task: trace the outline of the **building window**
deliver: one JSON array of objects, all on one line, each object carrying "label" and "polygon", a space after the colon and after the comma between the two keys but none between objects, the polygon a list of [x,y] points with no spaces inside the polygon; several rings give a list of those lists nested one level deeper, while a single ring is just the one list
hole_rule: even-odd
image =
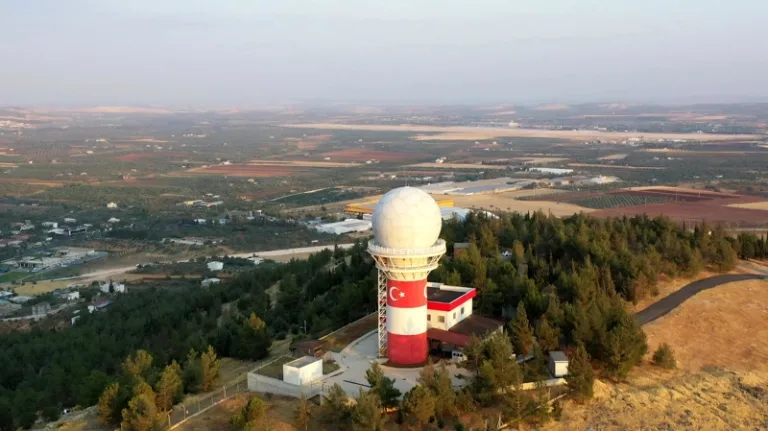
[{"label": "building window", "polygon": [[427,317],[427,321],[431,321],[431,314],[428,314]]},{"label": "building window", "polygon": [[438,316],[438,322],[441,323],[445,323],[445,317],[443,316]]},{"label": "building window", "polygon": [[454,312],[453,314],[453,318],[455,321],[456,317],[456,312]]},{"label": "building window", "polygon": [[463,316],[465,313],[465,309],[463,306],[461,309],[461,315]]}]

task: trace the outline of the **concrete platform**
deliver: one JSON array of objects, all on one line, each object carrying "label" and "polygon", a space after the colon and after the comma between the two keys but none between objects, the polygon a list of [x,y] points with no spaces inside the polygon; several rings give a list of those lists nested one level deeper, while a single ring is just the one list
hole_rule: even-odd
[{"label": "concrete platform", "polygon": [[[359,389],[368,390],[369,387],[364,375],[373,362],[384,363],[386,359],[378,357],[378,340],[376,331],[372,331],[353,342],[339,353],[330,352],[332,356],[343,372],[337,373],[323,380],[324,390],[337,383],[345,390],[348,396],[352,397],[357,396]],[[397,368],[381,366],[388,377],[395,379],[395,386],[403,395],[416,384],[422,368]],[[453,364],[449,364],[448,369],[453,377],[453,387],[460,387],[467,383],[467,379],[459,379],[455,377],[458,373],[469,377],[470,375],[466,370],[459,368]]]}]

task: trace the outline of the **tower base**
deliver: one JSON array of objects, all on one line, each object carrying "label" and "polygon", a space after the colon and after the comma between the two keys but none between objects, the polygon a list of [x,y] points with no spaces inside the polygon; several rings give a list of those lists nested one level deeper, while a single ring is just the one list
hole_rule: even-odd
[{"label": "tower base", "polygon": [[413,335],[402,335],[394,334],[390,332],[387,336],[388,359],[392,364],[404,366],[418,365],[426,362],[428,355],[428,344],[426,332],[421,334]]}]

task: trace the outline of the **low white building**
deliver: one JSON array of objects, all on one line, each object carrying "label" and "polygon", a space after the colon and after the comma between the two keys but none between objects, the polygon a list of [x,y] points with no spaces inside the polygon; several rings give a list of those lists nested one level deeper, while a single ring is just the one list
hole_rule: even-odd
[{"label": "low white building", "polygon": [[100,288],[101,292],[106,293],[126,293],[126,288],[125,284],[110,281],[100,284]]},{"label": "low white building", "polygon": [[368,220],[361,220],[348,218],[343,221],[339,222],[322,224],[314,226],[315,229],[320,232],[338,235],[355,232],[364,232],[372,229],[372,222]]},{"label": "low white building", "polygon": [[323,373],[323,363],[322,358],[318,358],[310,356],[305,356],[283,365],[283,381],[287,383],[299,386],[309,385],[316,381],[322,379]]},{"label": "low white building", "polygon": [[476,290],[472,288],[456,286],[451,286],[439,283],[429,282],[426,290],[428,304],[427,325],[428,328],[435,328],[447,331],[460,322],[473,314],[473,299],[476,295]]},{"label": "low white building", "polygon": [[119,206],[114,202],[110,202],[106,204],[106,207],[110,209],[115,209]]},{"label": "low white building", "polygon": [[529,167],[528,171],[541,173],[545,174],[560,175],[565,175],[573,173],[574,169],[562,168],[557,168],[535,167]]},{"label": "low white building", "polygon": [[112,224],[113,223],[119,223],[120,221],[120,219],[112,217],[113,218],[108,219],[107,222],[108,223]]},{"label": "low white building", "polygon": [[214,284],[218,284],[221,283],[221,279],[217,278],[213,277],[215,278],[208,278],[201,281],[201,286],[206,287],[208,287]]},{"label": "low white building", "polygon": [[80,297],[80,293],[79,291],[76,291],[72,292],[67,292],[65,295],[65,297],[67,301],[75,301],[79,299]]},{"label": "low white building", "polygon": [[58,228],[58,223],[56,222],[45,221],[47,222],[42,222],[41,225],[43,227],[54,229]]},{"label": "low white building", "polygon": [[224,263],[219,261],[212,261],[207,263],[207,266],[210,271],[219,271],[223,270]]},{"label": "low white building", "polygon": [[550,351],[549,354],[549,369],[552,375],[557,378],[563,377],[567,375],[568,371],[569,360],[566,354],[562,351]]}]

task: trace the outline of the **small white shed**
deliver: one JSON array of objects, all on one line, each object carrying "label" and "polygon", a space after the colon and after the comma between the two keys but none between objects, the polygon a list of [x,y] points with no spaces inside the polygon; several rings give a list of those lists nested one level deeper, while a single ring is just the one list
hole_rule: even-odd
[{"label": "small white shed", "polygon": [[283,365],[283,381],[287,383],[299,386],[308,385],[315,381],[322,379],[323,373],[323,365],[322,358],[318,358],[310,356],[305,356]]},{"label": "small white shed", "polygon": [[562,351],[550,351],[549,354],[549,369],[552,375],[557,378],[563,377],[568,374],[568,368],[569,360],[566,354]]},{"label": "small white shed", "polygon": [[219,271],[223,270],[223,266],[224,266],[223,262],[217,261],[212,261],[207,263],[207,266],[210,271]]}]

